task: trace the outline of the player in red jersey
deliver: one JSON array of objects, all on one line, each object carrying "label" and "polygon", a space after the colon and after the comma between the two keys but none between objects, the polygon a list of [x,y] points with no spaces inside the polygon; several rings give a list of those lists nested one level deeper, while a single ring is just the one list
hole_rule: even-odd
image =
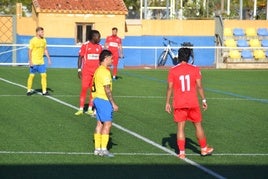
[{"label": "player in red jersey", "polygon": [[[85,42],[81,47],[79,52],[78,63],[78,78],[81,79],[82,84],[81,88],[80,99],[80,106],[79,110],[74,114],[77,115],[82,115],[84,111],[83,110],[86,98],[88,88],[89,89],[91,89],[92,85],[92,81],[95,70],[98,68],[99,64],[99,54],[100,54],[102,50],[102,46],[99,44],[100,40],[100,35],[99,31],[95,30],[92,30],[89,35],[89,41]],[[89,104],[88,109],[86,113],[93,115],[94,113],[92,108],[93,106],[93,102],[92,95],[90,92],[89,100]]]},{"label": "player in red jersey", "polygon": [[206,137],[201,123],[202,121],[202,117],[198,99],[197,92],[198,91],[202,99],[202,106],[205,111],[208,106],[206,101],[204,92],[201,81],[201,73],[198,67],[195,66],[188,63],[191,52],[191,49],[187,48],[180,48],[178,52],[178,56],[180,63],[174,67],[170,69],[168,76],[168,84],[166,96],[166,104],[165,108],[166,112],[171,113],[172,109],[171,110],[170,99],[173,92],[173,102],[174,116],[174,120],[177,124],[177,144],[180,152],[178,156],[179,158],[184,159],[185,157],[185,134],[184,130],[185,126],[187,120],[191,121],[194,125],[196,130],[196,136],[200,145],[201,151],[202,156],[210,155],[214,149],[208,146],[206,141]]},{"label": "player in red jersey", "polygon": [[122,47],[122,42],[121,38],[117,36],[118,29],[115,27],[113,27],[112,30],[112,35],[107,37],[105,43],[105,48],[110,50],[112,52],[113,56],[113,80],[117,79],[117,69],[119,58],[123,58]]}]

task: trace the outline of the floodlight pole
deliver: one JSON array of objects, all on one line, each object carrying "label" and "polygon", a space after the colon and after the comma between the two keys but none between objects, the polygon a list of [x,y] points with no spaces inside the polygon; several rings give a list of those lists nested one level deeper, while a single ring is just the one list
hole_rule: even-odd
[{"label": "floodlight pole", "polygon": [[180,4],[179,15],[180,20],[183,19],[183,0],[180,0]]},{"label": "floodlight pole", "polygon": [[144,19],[147,19],[147,10],[148,4],[147,0],[143,0],[145,1],[144,4]]},{"label": "floodlight pole", "polygon": [[268,20],[268,0],[266,2],[266,20]]},{"label": "floodlight pole", "polygon": [[140,20],[144,19],[143,18],[143,0],[140,0]]},{"label": "floodlight pole", "polygon": [[267,0],[266,5],[266,20],[268,20],[268,0]]},{"label": "floodlight pole", "polygon": [[230,13],[230,0],[227,0],[227,14],[229,17]]},{"label": "floodlight pole", "polygon": [[240,20],[244,19],[243,18],[243,0],[240,0]]},{"label": "floodlight pole", "polygon": [[256,18],[257,4],[257,0],[254,0],[254,5],[253,16],[254,20]]},{"label": "floodlight pole", "polygon": [[[170,0],[166,0],[166,19],[170,18],[169,19],[171,18],[171,13],[169,9],[170,6],[169,1]],[[168,14],[169,16],[170,17],[167,16]]]}]

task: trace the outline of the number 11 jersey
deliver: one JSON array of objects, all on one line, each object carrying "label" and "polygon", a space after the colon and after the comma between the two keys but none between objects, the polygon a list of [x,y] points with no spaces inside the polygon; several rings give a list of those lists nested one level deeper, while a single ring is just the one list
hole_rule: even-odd
[{"label": "number 11 jersey", "polygon": [[199,68],[193,65],[185,63],[180,63],[169,70],[168,78],[168,82],[173,84],[173,106],[175,109],[178,108],[194,108],[199,106],[197,93],[196,84],[196,80],[202,78],[201,73]]}]

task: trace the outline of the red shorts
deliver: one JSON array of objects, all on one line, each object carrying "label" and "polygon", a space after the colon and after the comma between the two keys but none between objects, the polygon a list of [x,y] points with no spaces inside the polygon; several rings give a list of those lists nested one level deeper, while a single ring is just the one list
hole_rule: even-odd
[{"label": "red shorts", "polygon": [[177,122],[182,122],[188,120],[192,122],[200,122],[202,121],[202,117],[200,109],[200,107],[196,107],[194,108],[180,108],[174,109],[174,121]]}]

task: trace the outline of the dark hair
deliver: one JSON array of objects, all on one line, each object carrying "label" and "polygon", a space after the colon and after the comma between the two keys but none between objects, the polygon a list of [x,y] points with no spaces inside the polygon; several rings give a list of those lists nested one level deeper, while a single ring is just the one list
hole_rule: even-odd
[{"label": "dark hair", "polygon": [[111,56],[112,56],[112,52],[109,50],[103,50],[100,54],[99,59],[100,63],[103,62],[106,57]]},{"label": "dark hair", "polygon": [[44,29],[43,27],[37,27],[36,30],[36,32],[41,31],[45,30]]},{"label": "dark hair", "polygon": [[118,31],[117,27],[113,27],[112,30],[114,30]]},{"label": "dark hair", "polygon": [[92,40],[95,35],[99,35],[100,37],[100,32],[97,30],[91,30],[88,36],[88,39],[89,41]]},{"label": "dark hair", "polygon": [[191,49],[190,48],[182,47],[184,48],[180,48],[178,51],[178,58],[181,63],[183,61],[188,62],[191,54]]}]

